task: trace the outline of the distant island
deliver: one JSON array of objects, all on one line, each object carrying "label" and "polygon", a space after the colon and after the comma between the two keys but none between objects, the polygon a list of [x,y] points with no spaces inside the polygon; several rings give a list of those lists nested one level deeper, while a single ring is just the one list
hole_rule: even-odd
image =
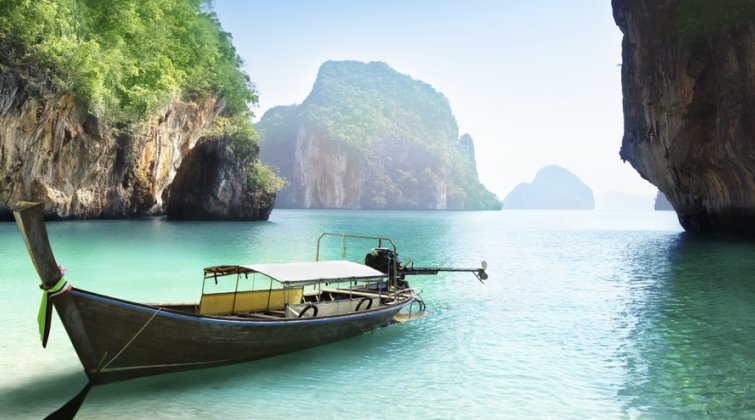
[{"label": "distant island", "polygon": [[592,190],[575,175],[564,168],[556,165],[551,165],[543,168],[538,172],[532,182],[519,184],[503,199],[503,209],[595,209],[595,204]]},{"label": "distant island", "polygon": [[267,111],[255,126],[260,136],[261,159],[287,180],[287,186],[278,193],[276,206],[291,208],[386,209],[451,210],[475,210],[500,209],[498,198],[484,187],[478,179],[472,138],[468,135],[461,135],[447,99],[430,85],[397,72],[383,62],[329,61],[321,66],[311,93],[300,105],[275,107]]}]

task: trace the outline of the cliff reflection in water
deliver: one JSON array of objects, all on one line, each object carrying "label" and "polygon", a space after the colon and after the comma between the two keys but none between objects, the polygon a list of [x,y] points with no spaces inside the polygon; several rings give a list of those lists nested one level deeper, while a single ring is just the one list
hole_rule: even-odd
[{"label": "cliff reflection in water", "polygon": [[702,238],[687,234],[680,234],[661,244],[651,244],[635,258],[627,305],[628,332],[625,348],[619,348],[619,358],[625,361],[626,379],[618,394],[625,401],[625,413],[630,415],[645,414],[653,417],[714,415],[721,417],[741,417],[744,413],[755,414],[755,325],[755,243],[723,238]]}]

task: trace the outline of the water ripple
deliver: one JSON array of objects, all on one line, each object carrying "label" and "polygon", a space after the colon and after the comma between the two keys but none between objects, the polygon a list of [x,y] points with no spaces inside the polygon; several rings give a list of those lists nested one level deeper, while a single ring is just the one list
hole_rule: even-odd
[{"label": "water ripple", "polygon": [[[296,353],[240,365],[147,378],[94,388],[80,414],[80,418],[131,417],[285,418],[304,415],[315,418],[617,418],[755,417],[755,244],[723,238],[705,240],[681,233],[672,214],[615,215],[592,212],[494,212],[466,213],[275,211],[269,223],[170,223],[160,219],[54,223],[49,228],[57,256],[68,266],[70,279],[80,287],[135,300],[197,299],[203,266],[219,263],[302,260],[313,259],[313,239],[322,231],[380,234],[394,238],[404,259],[412,258],[418,265],[476,266],[482,258],[490,263],[490,279],[484,286],[470,275],[448,274],[410,280],[423,294],[430,315],[415,321],[385,328],[344,341]],[[12,224],[0,224],[0,279],[9,286],[1,299],[0,320],[5,327],[0,342],[0,412],[9,417],[43,416],[69,397],[85,380],[63,329],[56,319],[48,349],[41,351],[35,331],[36,280]],[[328,244],[324,252],[338,257],[341,245]],[[354,247],[347,256],[358,260],[366,250]]]}]

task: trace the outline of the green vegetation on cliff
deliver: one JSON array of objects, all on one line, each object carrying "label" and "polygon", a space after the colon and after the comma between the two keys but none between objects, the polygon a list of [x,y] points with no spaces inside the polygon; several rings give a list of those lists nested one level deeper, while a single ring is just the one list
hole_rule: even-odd
[{"label": "green vegetation on cliff", "polygon": [[0,49],[5,57],[0,59],[3,73],[10,68],[20,68],[43,78],[42,82],[64,91],[73,93],[75,99],[93,114],[112,122],[130,125],[145,121],[177,96],[216,94],[226,101],[226,112],[231,115],[247,113],[247,105],[258,100],[249,78],[241,69],[241,61],[232,44],[230,34],[223,31],[208,0],[3,0],[0,4]]},{"label": "green vegetation on cliff", "polygon": [[676,14],[675,24],[677,33],[684,39],[688,41],[700,41],[714,33],[735,26],[749,24],[755,21],[755,1],[749,0],[682,0],[679,4]]},{"label": "green vegetation on cliff", "polygon": [[[69,195],[57,194],[63,203],[77,202],[74,194],[87,189],[65,179],[70,169],[80,164],[85,172],[101,163],[85,159],[79,164],[75,160],[99,141],[117,157],[113,171],[123,180],[112,182],[123,186],[124,213],[138,215],[154,211],[172,181],[174,171],[198,136],[222,131],[234,153],[221,155],[237,159],[245,167],[237,174],[255,191],[275,192],[283,182],[259,162],[258,136],[252,127],[249,106],[257,102],[256,92],[232,43],[231,35],[223,30],[209,0],[1,0],[0,8],[0,88],[4,93],[5,112],[13,103],[47,111],[58,103],[73,104],[73,112],[63,116],[68,131],[55,131],[56,136],[72,136],[74,146],[83,138],[88,139],[87,147],[53,155],[58,173],[49,190],[68,191]],[[25,173],[17,183],[33,185],[38,165],[31,163],[35,169]],[[215,129],[200,132],[213,117]],[[172,121],[171,132],[167,133],[164,121]],[[102,203],[111,203],[110,198],[94,197]],[[51,110],[45,118],[61,117]],[[158,142],[156,133],[168,134]],[[147,146],[153,140],[158,152]],[[117,139],[114,145],[106,139],[111,137]]]},{"label": "green vegetation on cliff", "polygon": [[416,209],[498,209],[501,202],[478,181],[472,141],[468,135],[459,137],[458,127],[446,98],[428,84],[397,72],[384,63],[345,61],[323,63],[311,93],[301,105],[272,108],[256,126],[260,132],[263,161],[279,168],[290,184],[278,197],[282,205],[292,207],[401,208]]},{"label": "green vegetation on cliff", "polygon": [[285,186],[285,181],[269,168],[259,161],[259,137],[252,126],[250,118],[244,114],[231,117],[220,116],[216,118],[212,129],[205,132],[205,136],[228,139],[229,146],[234,150],[237,160],[244,162],[248,162],[249,170],[247,181],[251,189],[263,191],[267,193],[275,193]]},{"label": "green vegetation on cliff", "polygon": [[321,67],[315,87],[301,106],[301,121],[311,126],[326,132],[333,138],[367,151],[387,133],[407,138],[420,145],[436,158],[448,163],[452,159],[449,148],[440,140],[457,140],[458,128],[446,98],[428,84],[397,73],[386,64],[378,62],[368,63],[348,62],[327,62]]}]

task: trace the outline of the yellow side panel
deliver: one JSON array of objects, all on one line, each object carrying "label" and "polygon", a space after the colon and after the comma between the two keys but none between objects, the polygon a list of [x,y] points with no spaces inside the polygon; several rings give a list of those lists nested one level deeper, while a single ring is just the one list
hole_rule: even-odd
[{"label": "yellow side panel", "polygon": [[290,289],[266,290],[232,293],[223,293],[203,295],[200,303],[199,314],[204,315],[217,315],[264,310],[279,310],[284,308],[286,303],[291,304],[296,304],[301,303],[303,295],[303,288]]},{"label": "yellow side panel", "polygon": [[221,293],[217,294],[203,295],[201,301],[200,300],[199,314],[204,315],[209,315],[228,314],[231,310],[233,302],[233,293]]}]

